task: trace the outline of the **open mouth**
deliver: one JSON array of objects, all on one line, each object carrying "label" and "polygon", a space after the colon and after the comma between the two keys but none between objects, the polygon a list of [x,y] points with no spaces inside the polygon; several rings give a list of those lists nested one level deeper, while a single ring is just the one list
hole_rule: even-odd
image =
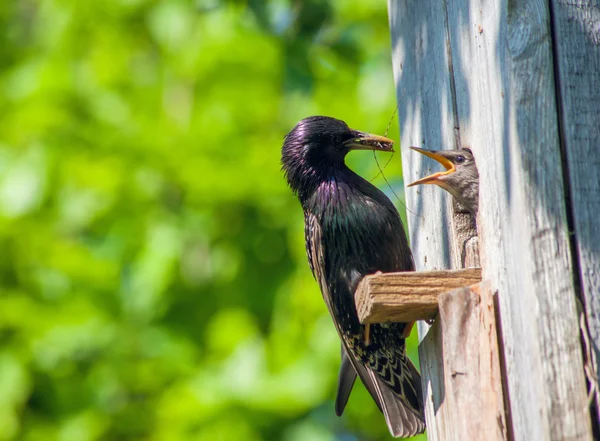
[{"label": "open mouth", "polygon": [[430,151],[416,147],[411,147],[409,148],[435,160],[441,164],[447,171],[439,172],[429,175],[410,184],[406,186],[409,187],[422,184],[437,183],[444,176],[454,173],[456,169],[454,165],[451,161],[441,154],[436,151]]}]

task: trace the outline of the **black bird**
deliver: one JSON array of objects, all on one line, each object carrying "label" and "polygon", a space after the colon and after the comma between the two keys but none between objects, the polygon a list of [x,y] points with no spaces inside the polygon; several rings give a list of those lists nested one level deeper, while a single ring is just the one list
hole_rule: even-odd
[{"label": "black bird", "polygon": [[310,267],[319,284],[324,299],[342,341],[342,358],[336,403],[336,414],[342,414],[357,373],[384,415],[390,431],[395,437],[406,437],[423,432],[425,428],[420,375],[406,354],[404,333],[408,325],[403,323],[374,324],[367,328],[359,323],[354,302],[354,294],[358,284],[364,276],[379,271],[385,272],[414,270],[414,263],[401,220],[395,206],[381,191],[345,166],[344,158],[351,149],[393,151],[393,140],[350,129],[345,122],[330,117],[314,116],[303,119],[286,135],[282,150],[282,167],[289,185],[298,198],[304,211],[306,248]]},{"label": "black bird", "polygon": [[478,209],[479,187],[479,176],[474,157],[471,150],[467,148],[456,150],[432,151],[427,150],[416,147],[410,147],[411,149],[431,158],[443,165],[446,171],[435,173],[409,184],[408,187],[421,184],[432,184],[437,185],[449,192],[467,210],[476,218]]}]

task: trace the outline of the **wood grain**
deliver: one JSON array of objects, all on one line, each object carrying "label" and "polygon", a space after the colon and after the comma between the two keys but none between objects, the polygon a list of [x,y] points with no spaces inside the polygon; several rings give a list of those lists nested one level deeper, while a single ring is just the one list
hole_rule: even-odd
[{"label": "wood grain", "polygon": [[[393,70],[396,87],[401,138],[403,168],[405,182],[410,182],[439,170],[439,164],[419,154],[412,154],[407,147],[416,146],[435,150],[461,148],[455,99],[456,84],[450,70],[449,33],[447,23],[447,10],[445,1],[413,2],[402,0],[388,0],[388,5],[392,45]],[[470,235],[454,232],[460,218],[456,220],[451,197],[443,189],[426,185],[406,189],[407,214],[410,239],[417,271],[478,266],[477,240]],[[428,440],[438,441],[437,434],[444,432],[453,422],[440,413],[433,417],[433,410],[429,401],[426,405]],[[420,365],[438,366],[441,360],[437,348],[430,347],[431,351],[420,352]],[[430,326],[421,320],[418,325],[420,340],[427,335]],[[457,237],[470,237],[468,246],[462,247]],[[464,257],[459,252],[464,249],[466,253]]]},{"label": "wood grain", "polygon": [[457,288],[472,285],[481,281],[481,268],[472,268],[471,269],[419,272],[382,273],[367,276],[360,282],[355,295],[355,301],[358,315],[361,323],[412,322],[419,320],[433,319],[437,314],[439,295]]},{"label": "wood grain", "polygon": [[[444,21],[445,14],[444,3],[436,1],[420,2],[417,6],[413,2],[389,0],[388,4],[393,56],[393,70],[396,87],[401,138],[404,182],[410,182],[439,170],[440,164],[422,155],[410,153],[409,146],[417,146],[429,149],[440,149],[454,143],[454,119],[443,104],[452,102],[446,50],[439,50],[445,47],[446,39]],[[434,186],[425,185],[406,189],[406,199],[409,236],[417,271],[452,268],[454,259],[451,253],[451,232],[447,226],[452,213],[451,200],[443,190]]]},{"label": "wood grain", "polygon": [[[600,2],[587,0],[552,0],[550,4],[552,9],[552,26],[558,89],[558,100],[565,171],[570,201],[568,208],[572,216],[573,242],[578,273],[591,341],[596,360],[600,360],[600,277],[600,180],[600,51]],[[596,382],[600,381],[600,376],[595,369]],[[597,390],[595,399],[600,404]],[[600,422],[600,413],[595,416]]]},{"label": "wood grain", "polygon": [[477,440],[504,441],[508,440],[499,358],[493,296],[489,282],[470,289],[465,287],[440,295],[439,300],[440,313],[438,318],[419,348],[421,358],[427,360],[421,367],[425,393],[427,421],[437,421],[436,425],[428,428],[428,437],[443,441]]},{"label": "wood grain", "polygon": [[[470,136],[480,170],[480,229],[484,278],[490,280],[498,291],[512,423],[515,440],[592,440],[576,308],[576,291],[573,282],[572,256],[569,243],[557,107],[555,97],[555,82],[548,2],[541,0],[512,0],[496,4],[473,1],[471,11],[484,29],[484,33],[470,40],[472,69],[467,81],[471,88],[469,104],[478,119],[472,120]],[[462,2],[450,0],[457,11],[464,6]],[[461,113],[466,105],[457,107]]]},{"label": "wood grain", "polygon": [[[453,148],[467,144],[474,152],[480,175],[480,206],[478,229],[484,280],[489,280],[498,295],[512,431],[515,440],[592,440],[576,308],[577,263],[583,286],[597,297],[598,260],[597,218],[591,221],[578,204],[587,204],[591,217],[596,213],[598,173],[592,176],[576,161],[591,160],[584,168],[597,171],[598,143],[593,143],[599,131],[595,80],[589,78],[598,72],[596,51],[598,39],[598,3],[568,2],[571,6],[539,0],[502,0],[494,3],[481,0],[452,0],[414,3],[403,0],[389,0],[394,65],[403,146],[416,145],[428,148]],[[421,217],[409,216],[410,237],[418,269],[458,267],[451,212],[437,188],[424,187],[417,190],[407,189],[407,207]],[[591,153],[563,142],[568,132],[559,130],[559,120],[576,134],[580,120],[586,124],[581,133],[590,140]],[[403,154],[405,176],[407,182],[428,173],[429,161]],[[573,203],[576,246],[572,254],[565,194],[579,192],[580,201]],[[557,20],[573,21],[563,28],[556,80],[551,22],[557,34]],[[441,412],[428,419],[428,437],[435,441],[448,423]],[[562,91],[557,104],[556,92],[568,87],[576,109],[567,120],[562,109]],[[592,329],[600,318],[600,300],[595,297],[585,303]],[[573,51],[572,57],[582,57],[570,81],[564,81],[567,70],[575,65],[564,52]],[[436,351],[423,351],[421,365],[436,364],[430,358]],[[586,39],[585,45],[569,40],[570,33]],[[569,158],[566,185],[563,164],[564,156]],[[597,347],[600,324],[592,337]],[[577,81],[587,82],[580,94]]]}]

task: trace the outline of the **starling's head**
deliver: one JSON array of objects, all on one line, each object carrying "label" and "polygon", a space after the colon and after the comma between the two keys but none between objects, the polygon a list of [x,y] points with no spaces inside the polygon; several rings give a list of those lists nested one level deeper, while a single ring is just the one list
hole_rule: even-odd
[{"label": "starling's head", "polygon": [[435,173],[418,180],[408,185],[409,187],[421,184],[433,184],[441,187],[450,193],[463,205],[472,213],[476,216],[478,205],[478,183],[479,177],[474,157],[470,149],[466,148],[458,150],[430,151],[415,147],[411,147],[411,149],[431,158],[440,163],[447,170]]},{"label": "starling's head", "polygon": [[293,191],[300,192],[303,188],[315,183],[333,170],[344,166],[344,157],[351,150],[368,150],[393,151],[393,141],[387,138],[350,129],[345,122],[330,117],[320,116],[312,116],[302,120],[286,135],[282,149],[282,168],[289,184]]}]

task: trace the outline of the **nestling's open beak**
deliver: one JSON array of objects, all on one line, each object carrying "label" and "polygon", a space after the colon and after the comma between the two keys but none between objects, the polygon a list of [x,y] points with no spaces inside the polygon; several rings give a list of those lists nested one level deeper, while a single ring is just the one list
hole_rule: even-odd
[{"label": "nestling's open beak", "polygon": [[447,170],[444,172],[438,172],[425,177],[406,186],[409,187],[421,184],[435,184],[440,185],[440,178],[447,175],[454,173],[456,169],[453,163],[448,159],[444,156],[442,151],[430,151],[416,147],[411,147],[409,148],[431,158],[435,160],[441,164]]},{"label": "nestling's open beak", "polygon": [[394,141],[386,137],[358,131],[352,131],[355,137],[344,142],[344,145],[350,150],[372,150],[392,152],[394,151],[393,147]]}]

